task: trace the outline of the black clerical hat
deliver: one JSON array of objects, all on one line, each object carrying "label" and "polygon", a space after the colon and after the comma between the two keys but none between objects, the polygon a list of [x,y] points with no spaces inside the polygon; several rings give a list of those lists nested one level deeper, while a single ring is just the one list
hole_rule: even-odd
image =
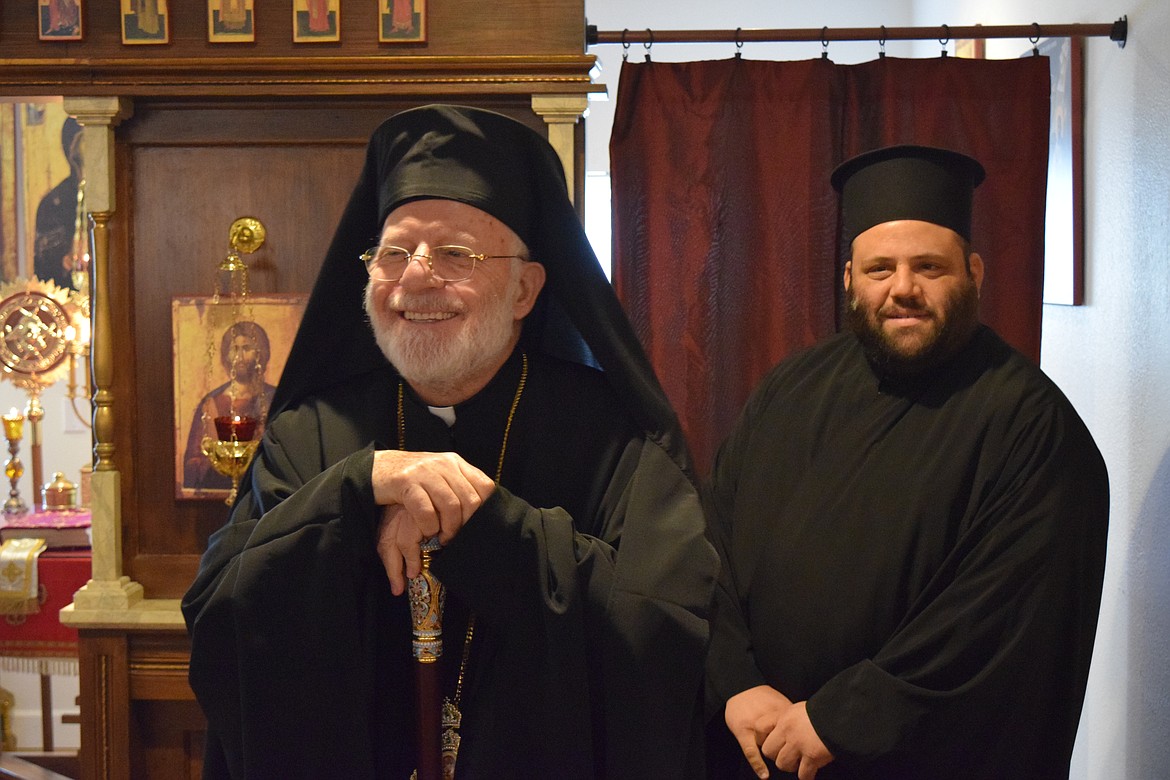
[{"label": "black clerical hat", "polygon": [[898,145],[866,152],[846,161],[836,168],[831,177],[832,186],[841,194],[846,239],[851,242],[856,236],[874,226],[885,222],[904,219],[927,221],[952,229],[969,242],[973,191],[985,178],[985,170],[978,161],[964,154],[946,149],[912,145]]},{"label": "black clerical hat", "polygon": [[452,106],[432,105],[400,112],[380,130],[384,141],[377,146],[378,186],[378,219],[380,225],[391,211],[412,199],[439,198],[461,201],[488,213],[512,229],[530,250],[537,251],[533,244],[539,242],[539,225],[547,196],[533,182],[548,179],[550,188],[567,191],[559,159],[545,141],[528,127],[511,118],[489,111]]}]

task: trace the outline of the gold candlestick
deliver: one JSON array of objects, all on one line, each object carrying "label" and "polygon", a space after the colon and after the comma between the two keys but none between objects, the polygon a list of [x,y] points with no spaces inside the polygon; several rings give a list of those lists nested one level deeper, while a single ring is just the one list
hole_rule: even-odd
[{"label": "gold candlestick", "polygon": [[27,513],[28,508],[20,497],[18,483],[24,472],[24,468],[19,458],[19,445],[22,437],[24,416],[14,408],[9,413],[2,416],[5,438],[7,439],[10,456],[5,467],[5,476],[9,479],[11,487],[9,497],[4,505],[4,513],[8,516],[18,516]]},{"label": "gold candlestick", "polygon": [[[66,398],[70,401],[70,406],[75,417],[84,427],[92,429],[92,420],[78,410],[77,401],[81,399],[88,403],[91,395],[88,360],[90,348],[89,317],[82,317],[80,329],[71,325],[65,329],[65,337],[68,343],[68,370]],[[78,363],[81,367],[81,380],[78,382]]]},{"label": "gold candlestick", "polygon": [[25,416],[29,424],[29,430],[31,473],[34,490],[33,504],[36,511],[44,510],[43,502],[38,487],[44,483],[43,466],[43,444],[42,421],[45,414],[39,398],[40,386],[29,390],[29,397],[28,404],[25,410]]}]

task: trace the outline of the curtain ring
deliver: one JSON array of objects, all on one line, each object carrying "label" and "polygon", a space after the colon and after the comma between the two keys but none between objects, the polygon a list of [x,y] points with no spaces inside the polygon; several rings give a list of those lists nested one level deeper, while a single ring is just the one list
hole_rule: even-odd
[{"label": "curtain ring", "polygon": [[653,44],[653,33],[650,28],[646,28],[649,40],[643,44],[645,51],[645,62],[651,62],[651,48]]},{"label": "curtain ring", "polygon": [[885,58],[886,54],[885,50],[886,38],[886,29],[885,25],[881,25],[881,35],[879,39],[879,58]]},{"label": "curtain ring", "polygon": [[946,47],[950,40],[949,26],[946,24],[942,24],[943,37],[938,40],[942,46],[941,57],[946,58],[948,54]]},{"label": "curtain ring", "polygon": [[822,50],[821,58],[828,60],[828,55],[827,51],[829,43],[827,31],[828,31],[828,27],[823,25],[821,38]]},{"label": "curtain ring", "polygon": [[626,40],[629,29],[627,28],[623,30],[621,38],[621,43],[623,50],[622,56],[623,62],[627,61],[629,52],[628,51],[630,47],[630,43]]},{"label": "curtain ring", "polygon": [[1029,41],[1033,44],[1032,52],[1033,56],[1039,56],[1038,45],[1040,37],[1040,27],[1038,23],[1033,22],[1032,27],[1034,34],[1033,36],[1029,36]]},{"label": "curtain ring", "polygon": [[741,38],[742,27],[737,27],[735,35],[735,45],[736,49],[735,56],[736,59],[741,59],[742,55],[743,42]]}]

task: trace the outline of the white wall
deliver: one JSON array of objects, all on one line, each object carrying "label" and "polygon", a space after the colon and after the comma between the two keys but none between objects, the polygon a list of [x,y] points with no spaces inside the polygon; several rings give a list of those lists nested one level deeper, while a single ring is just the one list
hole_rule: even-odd
[{"label": "white wall", "polygon": [[[1128,15],[1131,36],[1124,50],[1106,39],[1089,39],[1086,49],[1085,183],[1086,203],[1086,306],[1045,306],[1041,364],[1079,409],[1106,458],[1111,478],[1111,530],[1104,596],[1087,699],[1074,758],[1072,778],[1156,780],[1170,777],[1170,413],[1170,98],[1170,4],[1165,0],[1134,0],[1132,4],[1095,0],[935,0],[826,3],[815,9],[761,0],[727,0],[718,17],[667,0],[631,4],[610,0],[586,0],[588,20],[603,29],[715,29],[829,26],[1103,23]],[[589,170],[604,170],[612,104],[595,104],[587,124]],[[733,55],[733,45],[655,45],[653,59],[717,59]],[[746,45],[744,57],[797,59],[818,56],[820,44]],[[615,96],[621,46],[596,46],[592,51],[605,61],[601,78]],[[1015,57],[1027,42],[988,42],[988,56]],[[838,62],[857,61],[833,43],[829,53]],[[937,49],[937,44],[916,44],[919,54]],[[639,45],[633,45],[629,56],[642,57]]]}]

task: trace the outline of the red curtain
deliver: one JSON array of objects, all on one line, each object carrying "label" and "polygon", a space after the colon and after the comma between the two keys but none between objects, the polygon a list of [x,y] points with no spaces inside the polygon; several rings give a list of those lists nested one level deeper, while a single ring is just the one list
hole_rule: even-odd
[{"label": "red curtain", "polygon": [[857,65],[838,65],[828,60],[768,62],[737,59],[691,63],[627,62],[622,66],[611,146],[615,286],[680,417],[701,474],[753,388],[767,370],[786,355],[835,331],[839,322],[841,275],[848,248],[839,246],[839,206],[828,176],[838,163],[863,151],[899,142],[954,148],[980,159],[989,175],[976,194],[972,241],[987,265],[981,305],[982,318],[1025,355],[1039,359],[1049,102],[1048,58],[1029,57],[1018,60],[908,59],[888,58]]}]

